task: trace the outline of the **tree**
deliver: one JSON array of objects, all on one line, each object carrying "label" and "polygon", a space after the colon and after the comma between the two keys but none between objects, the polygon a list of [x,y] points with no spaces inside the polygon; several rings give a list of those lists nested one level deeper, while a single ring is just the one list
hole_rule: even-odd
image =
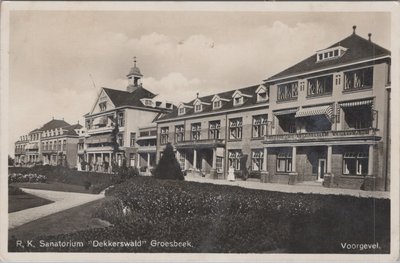
[{"label": "tree", "polygon": [[185,180],[179,163],[175,156],[172,145],[168,143],[165,148],[162,156],[154,172],[154,176],[159,179]]},{"label": "tree", "polygon": [[9,154],[8,156],[8,166],[13,166],[14,164],[14,160]]}]

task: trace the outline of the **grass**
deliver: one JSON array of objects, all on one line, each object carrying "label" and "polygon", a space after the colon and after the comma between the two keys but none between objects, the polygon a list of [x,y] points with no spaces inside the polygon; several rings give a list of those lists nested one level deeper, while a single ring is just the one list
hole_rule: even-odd
[{"label": "grass", "polygon": [[13,229],[9,230],[9,237],[13,237],[22,240],[31,240],[36,238],[54,235],[72,233],[77,231],[86,230],[94,228],[100,228],[108,226],[108,223],[102,220],[92,217],[93,213],[97,210],[103,201],[103,199],[94,201],[72,208],[38,219],[20,226]]},{"label": "grass", "polygon": [[39,197],[26,193],[21,193],[23,194],[9,195],[8,204],[9,205],[8,210],[9,213],[15,212],[23,210],[30,208],[36,207],[52,203],[54,202],[40,197]]},{"label": "grass", "polygon": [[49,183],[13,183],[12,186],[20,187],[22,188],[37,189],[44,190],[59,191],[68,192],[87,193],[92,193],[90,189],[85,189],[85,187],[84,186],[68,184],[66,183],[56,182],[53,182]]}]

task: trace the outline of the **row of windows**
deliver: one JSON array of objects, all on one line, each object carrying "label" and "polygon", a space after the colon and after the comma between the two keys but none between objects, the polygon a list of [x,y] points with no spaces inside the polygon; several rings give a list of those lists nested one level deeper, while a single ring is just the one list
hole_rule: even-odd
[{"label": "row of windows", "polygon": [[[361,69],[344,72],[344,82],[343,91],[349,91],[363,89],[372,87],[373,81],[373,68],[371,67]],[[333,86],[333,75],[329,75],[320,77],[312,78],[306,80],[307,88],[307,96],[318,96],[323,95],[332,94]],[[294,82],[277,85],[277,101],[293,100],[297,99],[298,95],[298,81]],[[341,75],[337,74],[335,77],[335,85],[341,85]],[[300,83],[300,90],[303,91],[306,82],[302,81]]]},{"label": "row of windows", "polygon": [[60,150],[65,149],[66,145],[66,140],[60,140],[58,141],[52,141],[42,142],[42,149],[45,150]]},{"label": "row of windows", "polygon": [[[265,114],[253,116],[252,129],[252,138],[259,138],[267,135],[267,130],[268,116]],[[243,122],[242,117],[236,118],[229,119],[229,139],[233,140],[237,140],[242,139],[243,131]],[[210,121],[208,127],[208,139],[220,139],[221,131],[221,123],[218,119],[217,121]],[[192,123],[190,131],[191,140],[201,140],[201,129],[202,131],[201,123]],[[175,134],[175,142],[183,142],[185,139],[185,130],[184,125],[176,125],[174,130]],[[169,127],[161,127],[160,134],[160,143],[165,144],[169,142]]]},{"label": "row of windows", "polygon": [[[109,121],[108,118],[114,119],[112,117],[108,116],[102,116],[97,118],[86,119],[85,123],[85,127],[88,129],[97,128],[106,126]],[[123,112],[119,112],[117,118],[117,122],[119,127],[124,127],[125,125],[125,121],[124,114]],[[97,123],[95,125],[95,119]],[[111,125],[112,125],[115,123],[113,122]]]}]

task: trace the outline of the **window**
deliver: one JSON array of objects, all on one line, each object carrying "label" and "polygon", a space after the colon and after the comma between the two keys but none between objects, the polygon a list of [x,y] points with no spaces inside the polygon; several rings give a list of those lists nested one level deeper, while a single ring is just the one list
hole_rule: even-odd
[{"label": "window", "polygon": [[310,79],[308,81],[308,88],[307,95],[310,96],[315,96],[327,94],[331,94],[332,92],[333,78],[331,74],[330,76],[326,76]]},{"label": "window", "polygon": [[106,107],[106,102],[101,102],[100,104],[99,102],[99,107],[101,112],[102,112],[106,111],[107,105]]},{"label": "window", "polygon": [[277,100],[279,101],[292,100],[297,99],[298,95],[298,82],[294,82],[290,83],[278,85],[278,93]]},{"label": "window", "polygon": [[213,109],[217,109],[221,108],[221,101],[219,100],[217,100],[213,102]]},{"label": "window", "polygon": [[195,107],[195,112],[201,112],[202,110],[202,104],[198,103],[200,104],[196,104]]},{"label": "window", "polygon": [[354,107],[344,108],[344,116],[345,122],[347,125],[349,129],[362,129],[371,128],[373,125],[373,118],[371,105],[365,105],[363,106],[358,106]]},{"label": "window", "polygon": [[230,132],[229,139],[241,139],[242,137],[242,118],[235,118],[229,120],[229,130]]},{"label": "window", "polygon": [[261,171],[263,166],[264,158],[264,154],[263,149],[255,149],[257,150],[252,150],[252,165],[251,167],[252,171]]},{"label": "window", "polygon": [[63,143],[63,151],[66,151],[66,141],[64,138]]},{"label": "window", "polygon": [[120,127],[124,127],[125,122],[124,118],[124,114],[123,112],[119,112],[118,115],[118,126]]},{"label": "window", "polygon": [[238,97],[240,96],[236,97],[235,97],[233,101],[233,105],[236,106],[243,104],[243,97]]},{"label": "window", "polygon": [[217,155],[216,160],[216,167],[217,173],[222,173],[223,171],[223,159],[222,157],[218,157]]},{"label": "window", "polygon": [[277,163],[276,167],[277,172],[291,172],[292,170],[292,153],[289,151],[281,151],[283,152],[279,152],[277,156]]},{"label": "window", "polygon": [[51,140],[49,143],[49,150],[53,150],[53,143]]},{"label": "window", "polygon": [[194,123],[192,124],[191,125],[191,136],[192,140],[200,140],[201,136],[201,123]]},{"label": "window", "polygon": [[185,110],[187,110],[183,107],[179,108],[178,114],[181,115],[185,114]]},{"label": "window", "polygon": [[62,143],[61,139],[59,142],[58,140],[58,145],[57,150],[59,150],[59,152],[62,148],[61,149]]},{"label": "window", "polygon": [[336,85],[340,85],[341,83],[341,75],[339,74],[338,73],[335,77],[335,83]]},{"label": "window", "polygon": [[161,127],[160,142],[162,144],[167,144],[169,140],[169,127]]},{"label": "window", "polygon": [[136,133],[130,133],[130,146],[133,147],[135,146],[136,138]]},{"label": "window", "polygon": [[121,145],[121,147],[124,146],[123,134],[118,134],[117,141],[120,147]]},{"label": "window", "polygon": [[228,153],[228,155],[229,167],[233,167],[235,170],[239,170],[241,169],[240,160],[242,156],[242,154],[241,150],[230,150]]},{"label": "window", "polygon": [[144,100],[144,105],[147,106],[153,106],[153,101],[150,99],[144,99],[143,102]]},{"label": "window", "polygon": [[344,91],[348,91],[366,88],[371,88],[373,83],[373,67],[368,67],[370,68],[366,68],[347,72],[345,72],[345,82]]},{"label": "window", "polygon": [[[85,125],[87,129],[91,129],[92,123],[90,119],[88,119],[85,121]],[[48,133],[47,134],[48,136]]]},{"label": "window", "polygon": [[268,118],[266,114],[262,115],[253,116],[253,122],[252,137],[255,138],[259,138],[264,136],[267,135],[267,118]]},{"label": "window", "polygon": [[348,175],[367,175],[368,171],[368,153],[366,152],[345,152],[343,156],[343,174]]},{"label": "window", "polygon": [[175,142],[183,142],[184,140],[184,125],[179,125],[175,126]]},{"label": "window", "polygon": [[266,101],[268,100],[267,93],[268,92],[261,92],[257,94],[257,101],[259,102]]},{"label": "window", "polygon": [[219,120],[217,121],[210,121],[209,124],[209,139],[220,139],[220,122]]}]

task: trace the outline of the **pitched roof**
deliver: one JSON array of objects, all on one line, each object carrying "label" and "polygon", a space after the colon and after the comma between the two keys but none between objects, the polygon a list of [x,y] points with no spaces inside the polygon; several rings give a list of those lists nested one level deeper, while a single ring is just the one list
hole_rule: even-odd
[{"label": "pitched roof", "polygon": [[106,88],[103,88],[113,103],[116,107],[127,106],[134,106],[145,107],[140,100],[140,99],[147,98],[154,98],[156,95],[141,86],[140,85],[137,89],[132,92],[125,91]]},{"label": "pitched roof", "polygon": [[71,125],[63,120],[58,120],[54,119],[46,123],[40,128],[37,130],[44,131],[59,128],[66,127]]},{"label": "pitched roof", "polygon": [[[217,112],[231,109],[236,108],[242,108],[248,106],[257,104],[257,97],[255,93],[260,84],[255,85],[247,87],[228,91],[210,95],[201,97],[198,98],[203,102],[209,103],[209,105],[203,104],[201,112],[195,113],[193,108],[187,108],[185,114],[180,116],[184,117],[190,115],[195,116],[198,114],[202,114],[210,112]],[[247,97],[243,97],[244,101],[242,105],[238,106],[234,106],[232,96],[237,90],[244,94],[252,95],[252,98]],[[212,105],[212,98],[216,95],[223,99],[229,99],[229,101],[221,101],[221,108],[217,109],[218,110],[213,110]],[[178,109],[176,108],[171,112],[159,117],[156,121],[168,119],[178,117]],[[192,105],[197,98],[183,104],[188,105]]]},{"label": "pitched roof", "polygon": [[347,48],[347,49],[343,56],[335,59],[331,59],[317,62],[317,55],[315,54],[296,64],[272,76],[264,81],[271,81],[282,78],[297,74],[305,73],[311,71],[323,69],[328,68],[334,66],[338,66],[354,62],[362,61],[362,60],[378,58],[383,56],[390,55],[390,51],[376,44],[353,33],[353,34],[327,48],[331,48],[341,46]]},{"label": "pitched roof", "polygon": [[75,129],[79,129],[83,127],[82,125],[78,124],[73,124],[75,125],[70,125],[62,128],[66,130],[67,131],[63,133],[65,134],[70,135],[78,135],[75,131]]}]

